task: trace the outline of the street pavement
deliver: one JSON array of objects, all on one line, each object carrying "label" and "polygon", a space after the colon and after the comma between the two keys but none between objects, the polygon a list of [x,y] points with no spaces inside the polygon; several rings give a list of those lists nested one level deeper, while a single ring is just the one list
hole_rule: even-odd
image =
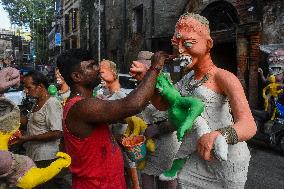
[{"label": "street pavement", "polygon": [[251,156],[249,171],[245,189],[284,189],[284,155],[277,151],[266,145],[260,144],[261,143],[249,142],[249,147],[251,152]]}]

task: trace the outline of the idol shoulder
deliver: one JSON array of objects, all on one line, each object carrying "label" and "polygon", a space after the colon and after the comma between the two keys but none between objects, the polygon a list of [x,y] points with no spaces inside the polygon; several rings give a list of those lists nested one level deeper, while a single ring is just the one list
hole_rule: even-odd
[{"label": "idol shoulder", "polygon": [[214,76],[217,81],[219,80],[220,81],[227,81],[231,82],[234,81],[238,81],[239,83],[239,80],[236,75],[231,72],[221,68],[217,68],[216,72],[215,72]]}]

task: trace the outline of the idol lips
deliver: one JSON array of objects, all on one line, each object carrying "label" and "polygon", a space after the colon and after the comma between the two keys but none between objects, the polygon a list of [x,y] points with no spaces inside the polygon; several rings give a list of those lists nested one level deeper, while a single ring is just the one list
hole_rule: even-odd
[{"label": "idol lips", "polygon": [[179,57],[174,59],[174,61],[179,61],[180,62],[180,66],[182,67],[186,67],[192,63],[192,59],[191,56],[187,55],[180,55]]}]

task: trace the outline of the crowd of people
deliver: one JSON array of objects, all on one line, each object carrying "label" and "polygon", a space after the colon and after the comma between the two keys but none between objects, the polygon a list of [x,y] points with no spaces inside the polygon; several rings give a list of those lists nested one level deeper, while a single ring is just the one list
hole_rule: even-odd
[{"label": "crowd of people", "polygon": [[[139,85],[129,93],[121,87],[118,77],[118,71],[115,63],[109,59],[96,62],[88,51],[80,49],[73,49],[63,52],[57,59],[57,68],[55,72],[55,76],[58,86],[58,93],[55,97],[48,93],[49,85],[45,76],[39,72],[33,70],[24,76],[24,87],[27,94],[37,100],[29,114],[20,117],[21,127],[25,127],[26,131],[16,139],[15,144],[23,144],[26,150],[26,155],[32,159],[37,167],[46,167],[57,159],[56,154],[60,151],[67,153],[72,159],[69,169],[63,169],[60,174],[36,188],[60,188],[87,189],[99,188],[104,189],[142,188],[147,189],[163,188],[167,189],[182,188],[244,188],[247,177],[250,158],[250,153],[245,141],[253,137],[256,132],[256,126],[242,87],[237,77],[231,73],[215,66],[210,55],[210,50],[213,46],[213,41],[210,36],[209,23],[205,18],[197,14],[186,13],[180,17],[176,25],[172,43],[174,50],[173,56],[160,51],[155,53],[147,51],[141,51],[133,62],[129,71],[132,76],[139,81]],[[165,61],[174,57],[188,72],[175,86],[182,96],[192,96],[201,100],[204,104],[204,110],[198,118],[204,121],[195,121],[195,125],[204,124],[212,130],[200,136],[195,129],[185,132],[182,140],[178,141],[176,128],[168,116],[169,103],[160,95],[160,91],[156,89],[156,80],[163,68]],[[155,143],[155,151],[146,155],[146,162],[142,170],[138,169],[138,163],[130,159],[120,142],[128,126],[124,120],[131,116],[137,116],[147,124],[147,129],[141,134],[148,138],[153,138]],[[14,71],[1,71],[0,78],[0,92],[9,87],[18,83],[18,73]],[[220,136],[224,137],[228,146],[227,162],[214,157],[214,142]],[[104,94],[95,96],[94,89],[103,82]],[[0,167],[0,179],[7,181],[13,174],[4,173]],[[187,160],[178,167],[173,167],[173,162],[181,158]],[[178,172],[172,177],[166,174],[170,169],[174,169]],[[179,112],[174,112],[178,118]]]}]

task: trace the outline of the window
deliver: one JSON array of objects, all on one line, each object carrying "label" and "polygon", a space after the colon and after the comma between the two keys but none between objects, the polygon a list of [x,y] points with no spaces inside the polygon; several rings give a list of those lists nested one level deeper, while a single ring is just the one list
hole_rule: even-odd
[{"label": "window", "polygon": [[69,32],[69,14],[66,14],[65,17],[65,34],[67,35]]},{"label": "window", "polygon": [[74,31],[78,30],[78,23],[79,19],[78,16],[78,9],[77,8],[75,9],[70,10],[72,11],[71,14],[72,12],[71,16],[72,14],[72,30]]},{"label": "window", "polygon": [[78,43],[78,39],[79,38],[75,37],[71,39],[72,47],[70,48],[79,48]]},{"label": "window", "polygon": [[143,5],[140,5],[134,9],[133,27],[133,33],[142,33],[143,29]]}]

